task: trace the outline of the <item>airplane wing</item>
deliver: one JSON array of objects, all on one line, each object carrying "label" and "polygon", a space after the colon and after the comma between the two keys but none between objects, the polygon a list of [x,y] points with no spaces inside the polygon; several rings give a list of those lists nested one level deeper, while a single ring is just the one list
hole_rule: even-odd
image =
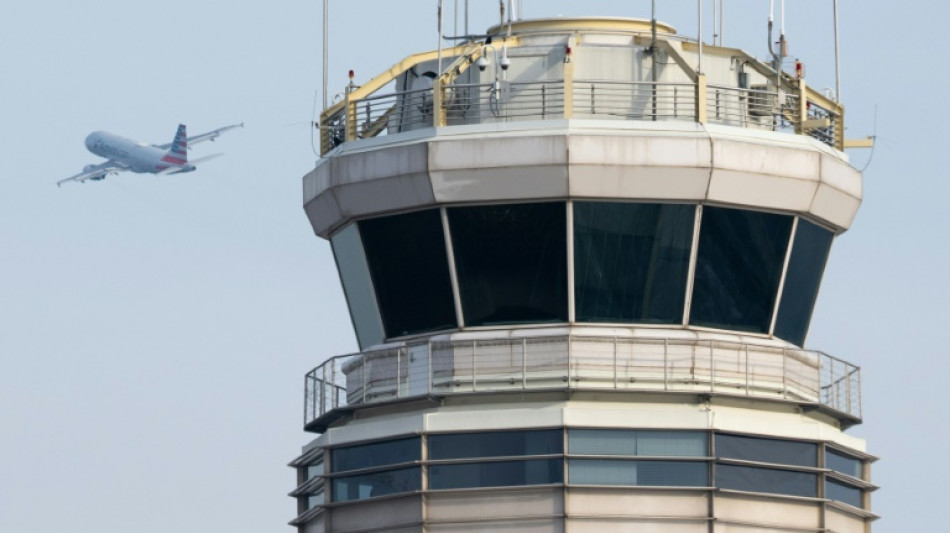
[{"label": "airplane wing", "polygon": [[57,182],[58,187],[64,183],[72,181],[81,182],[88,180],[98,181],[104,179],[107,175],[114,174],[127,170],[125,166],[115,161],[110,160],[97,165],[91,164],[84,167],[83,171],[75,175]]},{"label": "airplane wing", "polygon": [[[187,137],[186,141],[189,148],[193,145],[202,142],[210,140],[213,141],[226,131],[240,127],[241,128],[245,127],[243,121],[242,123],[230,125],[197,135]],[[171,147],[172,143],[160,145],[156,147],[167,150]]]}]

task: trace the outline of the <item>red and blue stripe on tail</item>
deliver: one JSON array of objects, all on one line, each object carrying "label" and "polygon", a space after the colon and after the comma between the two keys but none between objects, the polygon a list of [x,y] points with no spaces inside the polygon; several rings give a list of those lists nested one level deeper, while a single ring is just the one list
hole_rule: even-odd
[{"label": "red and blue stripe on tail", "polygon": [[187,136],[185,124],[179,124],[178,128],[169,152],[162,158],[162,161],[178,166],[182,166],[187,164]]}]

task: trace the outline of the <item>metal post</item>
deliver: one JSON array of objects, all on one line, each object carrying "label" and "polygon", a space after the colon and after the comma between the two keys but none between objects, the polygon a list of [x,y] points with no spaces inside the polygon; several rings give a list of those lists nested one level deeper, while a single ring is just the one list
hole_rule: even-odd
[{"label": "metal post", "polygon": [[841,101],[840,70],[839,42],[838,29],[838,0],[834,0],[833,4],[834,16],[834,39],[835,61],[835,79],[836,81],[835,98],[836,103]]},{"label": "metal post", "polygon": [[323,379],[321,383],[320,392],[320,398],[319,402],[321,415],[326,412],[326,382],[327,384],[326,375],[326,367],[325,363],[322,367],[322,371]]},{"label": "metal post", "polygon": [[526,390],[527,380],[526,374],[527,370],[527,361],[526,363],[527,353],[526,338],[522,338],[522,389]]},{"label": "metal post", "polygon": [[367,359],[367,353],[361,354],[362,362],[362,366],[361,370],[362,376],[362,404],[366,405],[367,391],[368,382]]},{"label": "metal post", "polygon": [[702,16],[703,2],[702,0],[698,0],[698,36],[697,40],[698,48],[698,61],[697,74],[703,73],[702,68],[703,42],[702,29],[703,20]]},{"label": "metal post", "polygon": [[668,349],[669,339],[665,337],[664,342],[664,351],[663,366],[664,386],[664,390],[668,390],[669,387],[668,382]]},{"label": "metal post", "polygon": [[615,335],[613,345],[613,359],[614,381],[614,389],[618,388],[618,341]]},{"label": "metal post", "polygon": [[473,393],[476,389],[476,357],[477,341],[473,340],[472,343],[472,383]]},{"label": "metal post", "polygon": [[433,383],[432,368],[433,368],[432,363],[433,352],[432,343],[431,339],[427,341],[427,394],[431,396],[432,390],[432,381]]},{"label": "metal post", "polygon": [[715,391],[715,379],[714,375],[715,365],[715,359],[714,352],[713,341],[709,340],[709,353],[710,375],[710,391],[713,392]]},{"label": "metal post", "polygon": [[327,95],[328,87],[328,0],[323,0],[323,57],[322,61],[323,75],[323,111],[326,111],[328,104],[328,99]]},{"label": "metal post", "polygon": [[401,392],[401,385],[400,381],[401,375],[401,369],[402,365],[401,356],[405,347],[401,347],[397,349],[396,356],[397,362],[396,375],[396,398],[401,397],[400,390]]},{"label": "metal post", "polygon": [[782,348],[782,386],[783,398],[788,398],[787,381],[787,348]]},{"label": "metal post", "polygon": [[749,352],[748,343],[745,346],[745,370],[746,392],[747,397],[750,393],[750,373],[749,356]]}]

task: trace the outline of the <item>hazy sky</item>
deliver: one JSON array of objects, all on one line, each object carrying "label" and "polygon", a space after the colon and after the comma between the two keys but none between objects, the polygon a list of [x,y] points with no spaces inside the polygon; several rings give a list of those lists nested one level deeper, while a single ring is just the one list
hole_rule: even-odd
[{"label": "hazy sky", "polygon": [[[0,532],[47,532],[292,531],[294,472],[285,465],[311,437],[302,432],[302,376],[324,359],[356,348],[328,244],[314,237],[301,207],[300,177],[314,165],[308,123],[321,76],[321,1],[244,2],[197,0],[72,2],[40,0],[5,4],[0,20],[0,258]],[[865,424],[851,431],[869,440],[869,451],[883,458],[874,467],[873,511],[884,516],[875,532],[933,531],[942,522],[947,479],[948,416],[937,411],[950,370],[947,358],[948,237],[943,200],[950,192],[945,170],[948,69],[930,58],[941,49],[948,4],[934,0],[911,2],[841,0],[842,75],[849,138],[871,134],[877,107],[878,148],[865,175],[865,200],[854,226],[834,246],[807,345],[863,367]],[[435,0],[331,2],[331,92],[339,92],[351,67],[362,82],[410,53],[436,47]],[[153,143],[170,142],[179,121],[197,133],[242,120],[248,127],[196,148],[194,154],[226,153],[191,174],[155,177],[130,174],[56,189],[55,182],[100,159],[86,152],[82,140],[93,130],[105,130]],[[810,85],[834,87],[830,0],[789,1],[787,30],[792,55],[805,60]],[[767,1],[728,0],[725,43],[765,57]],[[524,1],[526,17],[589,14],[649,17],[650,1]],[[664,1],[658,17],[689,36],[696,33],[696,1]],[[497,21],[497,1],[473,0],[472,32]],[[864,166],[869,152],[853,152],[853,164]],[[452,0],[446,0],[448,29],[453,27]]]}]

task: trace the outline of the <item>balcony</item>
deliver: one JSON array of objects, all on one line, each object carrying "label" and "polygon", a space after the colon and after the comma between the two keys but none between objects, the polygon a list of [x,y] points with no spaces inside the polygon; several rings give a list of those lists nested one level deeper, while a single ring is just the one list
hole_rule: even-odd
[{"label": "balcony", "polygon": [[800,404],[805,409],[821,409],[839,420],[844,427],[861,422],[861,387],[860,368],[822,352],[734,341],[565,335],[541,337],[430,341],[333,357],[306,374],[304,419],[305,429],[322,432],[337,415],[357,407],[398,401],[467,394],[542,391],[604,391],[724,395]]}]

